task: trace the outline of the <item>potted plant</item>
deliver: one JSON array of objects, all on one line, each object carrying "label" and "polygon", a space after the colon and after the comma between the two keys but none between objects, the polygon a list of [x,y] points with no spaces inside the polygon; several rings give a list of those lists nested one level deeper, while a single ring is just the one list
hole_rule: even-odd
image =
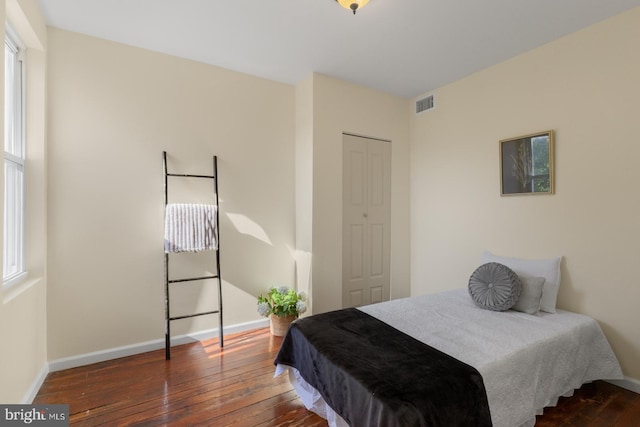
[{"label": "potted plant", "polygon": [[285,335],[289,325],[293,320],[297,319],[299,315],[305,312],[307,308],[305,302],[307,296],[303,293],[299,293],[285,286],[275,286],[270,288],[266,296],[260,295],[258,298],[258,313],[262,316],[269,317],[271,333],[275,336],[281,336]]}]

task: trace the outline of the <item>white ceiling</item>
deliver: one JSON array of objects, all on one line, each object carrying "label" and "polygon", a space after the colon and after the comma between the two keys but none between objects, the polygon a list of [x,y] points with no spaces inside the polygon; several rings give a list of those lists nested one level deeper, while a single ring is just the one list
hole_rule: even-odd
[{"label": "white ceiling", "polygon": [[640,0],[373,0],[355,16],[331,0],[39,0],[47,23],[52,26],[194,60],[294,85],[314,71],[408,98],[418,96],[477,71],[629,9],[640,6]]}]

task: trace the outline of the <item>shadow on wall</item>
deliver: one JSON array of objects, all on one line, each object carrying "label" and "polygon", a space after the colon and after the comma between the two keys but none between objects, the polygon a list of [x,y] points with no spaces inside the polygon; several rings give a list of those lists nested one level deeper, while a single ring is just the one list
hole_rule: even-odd
[{"label": "shadow on wall", "polygon": [[293,273],[295,251],[287,245],[275,243],[262,225],[245,214],[229,212],[223,212],[220,218],[221,236],[221,250],[223,278],[233,283],[241,290],[255,298],[268,290],[270,286],[283,285],[291,287],[295,286],[293,274],[287,275],[283,277],[283,262],[289,262],[291,268],[289,272]]},{"label": "shadow on wall", "polygon": [[226,215],[238,232],[245,235],[250,236],[271,246],[273,245],[269,237],[262,226],[261,226],[246,216],[246,215],[234,213],[226,213]]}]

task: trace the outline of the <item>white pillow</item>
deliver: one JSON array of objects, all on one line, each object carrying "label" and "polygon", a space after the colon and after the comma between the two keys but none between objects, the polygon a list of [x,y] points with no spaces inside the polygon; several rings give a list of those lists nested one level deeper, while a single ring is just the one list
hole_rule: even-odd
[{"label": "white pillow", "polygon": [[504,257],[495,255],[488,251],[484,251],[481,258],[481,263],[496,262],[505,265],[511,269],[521,277],[545,277],[545,282],[543,288],[543,293],[541,301],[540,310],[545,312],[552,313],[556,313],[556,301],[561,279],[560,272],[561,256],[545,259],[537,259],[533,260]]},{"label": "white pillow", "polygon": [[543,287],[546,280],[542,277],[521,277],[521,292],[518,299],[512,308],[514,310],[534,315],[539,312],[543,293]]}]

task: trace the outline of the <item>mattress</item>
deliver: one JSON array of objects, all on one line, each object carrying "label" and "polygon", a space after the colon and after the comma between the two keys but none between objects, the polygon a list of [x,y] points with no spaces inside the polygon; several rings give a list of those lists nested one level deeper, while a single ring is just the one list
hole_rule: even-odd
[{"label": "mattress", "polygon": [[[358,308],[404,333],[477,369],[483,377],[493,425],[497,427],[530,426],[535,425],[535,415],[542,413],[543,407],[556,405],[559,396],[569,396],[584,383],[600,379],[623,379],[622,373],[615,355],[596,321],[590,317],[561,310],[554,314],[544,313],[533,315],[513,311],[497,312],[480,309],[471,301],[466,288],[433,294],[395,300]],[[327,405],[318,391],[304,380],[294,368],[280,365],[276,370],[276,376],[289,369],[291,381],[306,407],[327,419],[330,426],[347,426],[346,422]]]}]

